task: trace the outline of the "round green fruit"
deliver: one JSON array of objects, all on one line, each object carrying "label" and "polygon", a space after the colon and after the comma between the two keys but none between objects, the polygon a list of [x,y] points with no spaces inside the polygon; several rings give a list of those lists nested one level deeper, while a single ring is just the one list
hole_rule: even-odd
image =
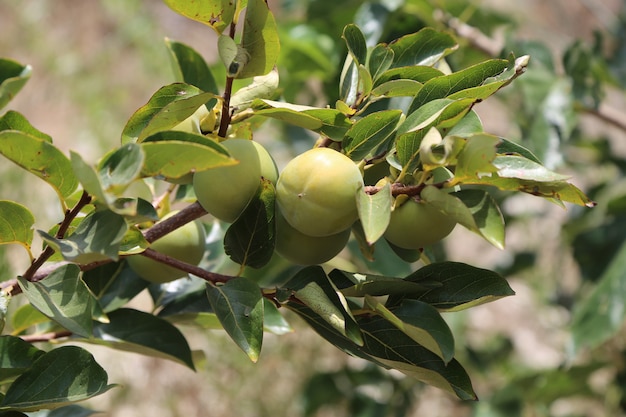
[{"label": "round green fruit", "polygon": [[347,157],[339,152],[328,148],[314,148],[296,157],[289,162],[281,173],[276,188],[276,199],[278,206],[289,224],[300,232],[306,235],[316,237],[335,235],[349,228],[358,217],[356,201],[356,192],[363,187],[363,178],[357,165]]},{"label": "round green fruit", "polygon": [[[204,256],[206,235],[205,230],[200,221],[197,220],[186,224],[155,241],[150,245],[151,249],[190,264],[198,265]],[[131,269],[142,278],[153,283],[166,283],[188,275],[187,273],[181,270],[145,257],[141,255],[128,256],[127,261]],[[172,212],[165,216],[164,219],[176,213]]]},{"label": "round green fruit", "polygon": [[193,186],[198,201],[204,209],[218,219],[227,222],[232,223],[238,218],[257,191],[262,177],[276,183],[278,177],[278,173],[276,165],[269,153],[258,143],[250,140],[242,139],[229,139],[221,143],[229,152],[231,156],[240,162],[235,165],[218,167],[195,173],[193,179]]},{"label": "round green fruit", "polygon": [[385,232],[384,236],[389,242],[398,247],[406,249],[418,249],[436,243],[451,233],[457,223],[453,219],[439,211],[431,205],[411,199],[410,199],[403,204],[392,211],[390,222]]},{"label": "round green fruit", "polygon": [[276,220],[276,244],[275,249],[278,254],[289,261],[296,264],[303,265],[314,265],[323,263],[328,261],[337,255],[346,245],[350,236],[350,228],[333,235],[321,237],[315,237],[306,235],[300,232],[291,226],[277,210]]}]

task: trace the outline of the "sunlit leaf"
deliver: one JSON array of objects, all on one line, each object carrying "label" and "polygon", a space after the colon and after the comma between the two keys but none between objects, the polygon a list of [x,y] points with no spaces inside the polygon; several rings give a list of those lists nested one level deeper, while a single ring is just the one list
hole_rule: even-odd
[{"label": "sunlit leaf", "polygon": [[389,46],[394,52],[393,68],[418,65],[431,66],[438,62],[440,59],[450,53],[458,47],[457,43],[449,34],[437,31],[431,28],[424,28],[417,33],[406,35],[390,43]]},{"label": "sunlit leaf", "polygon": [[370,72],[373,80],[375,84],[380,75],[389,69],[393,62],[394,53],[393,50],[386,45],[378,44],[372,49],[368,63]]},{"label": "sunlit leaf", "polygon": [[169,51],[177,81],[183,82],[197,87],[203,91],[212,93],[217,95],[219,92],[217,85],[212,73],[203,57],[198,52],[188,45],[168,39],[166,39],[166,45]]},{"label": "sunlit leaf", "polygon": [[228,0],[204,1],[196,2],[192,2],[185,0],[164,0],[165,4],[178,13],[190,19],[200,22],[213,28],[219,35],[223,32],[233,20],[235,12],[235,2]]},{"label": "sunlit leaf", "polygon": [[494,160],[496,157],[496,147],[499,142],[499,138],[490,135],[482,134],[478,134],[468,138],[466,145],[457,157],[458,161],[455,171],[455,180],[462,183],[468,178],[474,178],[483,176],[487,176],[498,169],[494,166]]},{"label": "sunlit leaf", "polygon": [[353,24],[349,24],[344,27],[342,37],[345,41],[349,52],[357,64],[365,64],[367,55],[367,47],[365,38],[363,34],[357,25]]},{"label": "sunlit leaf", "polygon": [[42,140],[52,143],[52,138],[48,135],[40,131],[30,124],[30,122],[21,114],[15,111],[10,110],[0,117],[0,131],[9,130],[16,130],[30,135]]},{"label": "sunlit leaf", "polygon": [[50,319],[44,315],[31,304],[27,303],[19,307],[19,308],[12,312],[11,317],[11,325],[13,330],[13,334],[19,334],[24,331],[33,326],[50,321]]},{"label": "sunlit leaf", "polygon": [[207,285],[207,294],[214,311],[226,331],[240,348],[244,351],[253,362],[257,362],[261,351],[263,335],[264,305],[260,287],[246,278],[240,277],[229,281],[223,285]]},{"label": "sunlit leaf", "polygon": [[108,385],[108,377],[106,371],[96,362],[91,354],[82,348],[74,346],[63,346],[41,355],[33,364],[31,368],[18,377],[8,389],[4,398],[0,404],[0,410],[36,411],[42,409],[51,409],[88,399],[106,392],[115,385]]},{"label": "sunlit leaf", "polygon": [[29,252],[33,236],[33,228],[35,221],[34,217],[30,211],[25,207],[13,201],[0,200],[0,244],[8,244],[15,243],[23,245]]},{"label": "sunlit leaf", "polygon": [[107,193],[118,194],[139,177],[145,157],[144,153],[139,145],[133,143],[129,143],[109,153],[99,162],[97,169],[103,191]]},{"label": "sunlit leaf", "polygon": [[0,109],[4,107],[21,89],[30,77],[32,70],[31,65],[24,65],[12,60],[0,58]]},{"label": "sunlit leaf", "polygon": [[371,113],[354,123],[350,129],[346,132],[342,142],[343,149],[348,157],[356,161],[360,160],[367,156],[370,152],[378,147],[383,143],[388,140],[395,130],[397,125],[401,118],[402,114],[401,110],[385,110],[377,112]]},{"label": "sunlit leaf", "polygon": [[248,0],[247,5],[243,28],[242,41],[242,47],[249,56],[248,61],[243,67],[238,74],[237,78],[247,78],[266,74],[271,71],[278,59],[280,48],[280,44],[275,20],[265,0]]},{"label": "sunlit leaf", "polygon": [[250,84],[237,90],[232,96],[229,105],[236,111],[241,111],[250,107],[255,99],[268,99],[273,97],[279,85],[279,75],[278,70],[274,68],[266,74],[264,75],[255,76]]},{"label": "sunlit leaf", "polygon": [[391,192],[391,187],[390,183],[386,183],[377,193],[372,195],[361,192],[357,194],[357,207],[360,221],[368,243],[372,244],[378,240],[384,233],[389,223],[393,198]]}]

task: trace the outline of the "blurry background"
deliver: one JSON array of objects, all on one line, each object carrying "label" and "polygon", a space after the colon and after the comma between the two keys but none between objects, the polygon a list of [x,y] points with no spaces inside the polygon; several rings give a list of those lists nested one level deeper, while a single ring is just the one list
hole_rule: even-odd
[{"label": "blurry background", "polygon": [[[303,104],[333,104],[337,77],[345,52],[340,35],[344,25],[353,21],[380,31],[381,40],[388,41],[427,25],[459,32],[460,49],[450,57],[450,66],[456,70],[492,56],[531,54],[532,60],[527,74],[477,108],[487,131],[521,141],[554,170],[572,175],[572,181],[600,203],[594,210],[570,207],[566,210],[529,196],[499,196],[508,222],[506,251],[497,251],[459,227],[440,249],[442,257],[500,271],[508,278],[517,296],[446,317],[455,333],[459,360],[467,367],[481,401],[475,404],[461,403],[435,389],[345,356],[317,336],[294,317],[288,316],[296,332],[281,336],[266,334],[260,363],[252,365],[223,332],[186,332],[193,349],[204,351],[206,358],[196,374],[176,364],[131,354],[87,347],[108,372],[110,380],[123,386],[85,404],[110,416],[275,416],[286,415],[353,416],[413,415],[436,416],[626,416],[626,341],[622,333],[626,279],[626,183],[623,178],[626,165],[626,5],[620,0],[565,0],[512,2],[493,0],[455,1],[381,0],[379,9],[361,1],[277,0],[270,2],[282,32],[281,84],[286,99]],[[8,107],[25,115],[35,127],[51,135],[59,149],[79,151],[90,162],[117,146],[125,120],[161,86],[174,81],[163,39],[168,37],[194,47],[210,63],[217,63],[214,32],[207,27],[177,15],[159,1],[137,0],[74,1],[70,0],[0,0],[0,55],[34,67],[30,81]],[[55,198],[52,192],[5,161],[0,161],[1,196],[31,206],[39,227],[44,228],[60,219],[59,208],[45,204]],[[300,150],[288,138],[300,144],[314,140],[303,132],[274,123],[263,129],[276,155],[289,155]],[[0,278],[7,279],[29,262],[21,249],[0,247]]]}]

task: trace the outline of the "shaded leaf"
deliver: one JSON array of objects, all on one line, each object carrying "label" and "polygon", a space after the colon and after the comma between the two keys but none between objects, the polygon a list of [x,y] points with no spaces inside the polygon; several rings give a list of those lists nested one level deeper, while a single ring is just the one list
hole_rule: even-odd
[{"label": "shaded leaf", "polygon": [[371,51],[368,63],[369,68],[369,72],[370,72],[375,85],[378,78],[386,71],[390,68],[393,62],[394,53],[393,50],[386,45],[382,44],[378,44]]},{"label": "shaded leaf", "polygon": [[357,207],[360,221],[367,241],[370,245],[377,241],[384,233],[389,223],[391,215],[391,208],[393,201],[390,183],[386,183],[377,193],[372,195],[362,192],[357,193]]},{"label": "shaded leaf", "polygon": [[83,273],[83,280],[89,287],[92,292],[97,298],[102,309],[106,312],[110,312],[122,307],[125,305],[148,286],[149,282],[138,277],[128,266],[126,262],[121,262],[117,263],[110,263],[88,271]]},{"label": "shaded leaf", "polygon": [[32,69],[30,65],[23,65],[15,61],[3,58],[0,58],[0,109],[4,107],[18,93],[28,80],[32,72]]},{"label": "shaded leaf", "polygon": [[32,242],[33,234],[33,228],[35,221],[34,217],[30,211],[25,207],[13,201],[0,200],[0,244],[8,244],[15,243],[23,245],[30,253],[30,246]]},{"label": "shaded leaf", "polygon": [[394,54],[393,68],[419,65],[428,66],[432,66],[445,56],[455,50],[458,46],[455,40],[449,34],[437,31],[431,28],[425,28],[416,33],[406,35],[390,43],[389,47],[393,50]]},{"label": "shaded leaf", "polygon": [[264,318],[263,322],[265,330],[278,335],[281,335],[293,332],[293,329],[284,317],[280,312],[275,304],[267,298],[263,298],[264,308]]},{"label": "shaded leaf", "polygon": [[[186,44],[166,39],[165,42],[171,57],[173,66],[177,81],[198,87],[201,91],[209,92],[216,95],[220,93],[212,73],[203,57],[194,49]],[[210,104],[214,101],[209,101],[207,108],[210,110],[213,106]]]},{"label": "shaded leaf", "polygon": [[141,171],[145,156],[143,150],[139,145],[133,143],[129,143],[109,153],[98,163],[97,169],[102,189],[105,193],[118,194],[126,189],[126,187],[138,178]]},{"label": "shaded leaf", "polygon": [[21,114],[15,111],[10,110],[0,117],[0,131],[9,130],[13,130],[22,132],[47,142],[52,143],[52,137],[40,131],[30,124],[30,122]]},{"label": "shaded leaf", "polygon": [[345,134],[342,143],[342,147],[348,157],[355,161],[361,160],[371,152],[389,139],[395,130],[402,116],[401,110],[385,110],[372,113],[355,122]]},{"label": "shaded leaf", "polygon": [[247,355],[253,362],[257,362],[261,350],[263,337],[264,303],[260,288],[248,278],[238,277],[222,285],[207,285],[207,291],[208,299],[215,313],[226,331],[236,343]]},{"label": "shaded leaf", "polygon": [[111,348],[170,360],[184,365],[193,370],[195,369],[193,362],[190,348],[183,334],[174,326],[168,322],[151,314],[128,308],[122,308],[108,313],[109,323],[94,323],[93,337],[86,339],[79,339],[83,342],[106,346]]},{"label": "shaded leaf", "polygon": [[349,24],[344,27],[342,37],[346,43],[349,52],[352,56],[355,62],[362,65],[366,64],[367,52],[367,47],[365,37],[357,25],[353,24]]},{"label": "shaded leaf", "polygon": [[4,398],[0,404],[0,410],[36,411],[44,408],[49,409],[56,408],[93,397],[105,393],[115,385],[108,385],[108,377],[104,369],[96,362],[91,354],[82,348],[74,346],[65,346],[53,350],[42,355],[36,360],[31,368],[18,377],[8,389]]},{"label": "shaded leaf", "polygon": [[4,384],[11,381],[31,367],[37,358],[44,354],[44,352],[27,342],[18,337],[5,335],[1,335],[0,338],[0,383]]},{"label": "shaded leaf", "polygon": [[329,277],[334,285],[347,297],[362,297],[366,295],[374,296],[393,295],[419,295],[430,287],[426,284],[408,281],[401,278],[376,275],[371,274],[351,273],[335,269],[329,273]]},{"label": "shaded leaf", "polygon": [[395,68],[391,68],[385,71],[376,78],[374,84],[374,88],[377,88],[385,83],[393,81],[406,80],[417,82],[423,84],[428,81],[428,80],[445,75],[439,70],[429,66],[420,65],[418,66],[407,66]]}]

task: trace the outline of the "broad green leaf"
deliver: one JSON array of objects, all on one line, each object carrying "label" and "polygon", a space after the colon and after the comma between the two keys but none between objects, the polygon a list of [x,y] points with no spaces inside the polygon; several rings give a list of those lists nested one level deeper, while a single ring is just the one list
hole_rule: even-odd
[{"label": "broad green leaf", "polygon": [[388,140],[394,132],[402,116],[401,110],[384,110],[377,112],[371,113],[354,123],[350,129],[346,132],[342,142],[342,147],[348,157],[356,161],[363,159],[372,151]]},{"label": "broad green leaf", "polygon": [[618,251],[599,278],[598,283],[593,289],[575,308],[571,330],[571,353],[576,354],[582,350],[595,348],[615,335],[622,329],[625,317],[624,301],[626,297],[626,243],[623,243]]},{"label": "broad green leaf", "polygon": [[29,328],[36,325],[48,322],[51,320],[44,315],[31,304],[28,303],[21,306],[11,314],[11,326],[13,330],[13,334],[19,334],[25,331]]},{"label": "broad green leaf", "polygon": [[257,362],[261,351],[263,336],[264,304],[260,288],[248,278],[238,277],[222,285],[207,285],[207,291],[208,299],[215,313],[226,331],[236,343],[247,355],[253,362]]},{"label": "broad green leaf", "polygon": [[[166,131],[151,136],[140,144],[146,156],[142,172],[142,176],[172,179],[180,178],[191,172],[197,172],[217,167],[234,165],[238,162],[230,157],[227,150],[220,145],[199,135],[184,132]],[[194,138],[205,139],[197,142],[189,140]],[[172,159],[172,155],[177,156]]]},{"label": "broad green leaf", "polygon": [[371,51],[368,63],[369,70],[373,80],[376,85],[377,80],[383,73],[389,69],[393,62],[394,55],[393,50],[386,45],[382,44],[378,44]]},{"label": "broad green leaf", "polygon": [[83,188],[95,201],[94,202],[102,204],[106,206],[113,202],[114,197],[109,195],[104,192],[103,186],[99,175],[95,168],[84,160],[82,156],[78,153],[70,151],[70,156],[72,168],[75,174]]},{"label": "broad green leaf", "polygon": [[371,91],[371,95],[377,98],[406,97],[414,97],[422,88],[423,84],[414,80],[401,79],[397,80],[388,81],[379,85]]},{"label": "broad green leaf", "polygon": [[454,339],[451,331],[444,319],[436,309],[428,304],[415,300],[405,300],[399,305],[390,310],[374,297],[366,296],[366,307],[370,308],[399,329],[417,343],[434,353],[447,364],[454,357]]},{"label": "broad green leaf", "polygon": [[279,75],[278,70],[274,68],[266,74],[253,77],[252,82],[248,85],[239,89],[233,94],[229,103],[231,107],[237,112],[247,109],[251,106],[255,99],[269,99],[274,96],[279,86]]},{"label": "broad green leaf", "polygon": [[0,410],[36,411],[42,409],[51,409],[88,399],[106,392],[116,385],[108,385],[108,377],[106,371],[96,362],[91,354],[82,348],[74,346],[63,346],[41,355],[33,364],[31,368],[18,377],[8,389],[4,398],[0,404]]},{"label": "broad green leaf", "polygon": [[196,112],[197,109],[216,96],[212,93],[205,92],[192,85],[181,83],[174,83],[169,85],[162,87],[149,99],[148,103],[137,110],[128,121],[122,132],[122,143],[142,142],[147,137],[158,132],[171,129]]},{"label": "broad green leaf", "polygon": [[90,337],[92,333],[92,319],[106,320],[96,298],[80,277],[80,270],[78,266],[73,264],[68,264],[60,267],[54,271],[44,280],[36,282],[29,282],[19,276],[18,280],[19,284],[31,304],[48,317],[73,333],[85,337]]},{"label": "broad green leaf", "polygon": [[215,30],[219,36],[232,22],[235,12],[235,3],[231,0],[214,0],[208,1],[192,2],[185,0],[164,0],[166,5],[176,12],[188,18],[202,23],[209,26]]},{"label": "broad green leaf", "polygon": [[284,317],[280,312],[275,304],[267,298],[263,298],[264,308],[264,318],[263,322],[265,330],[278,335],[281,335],[293,332],[293,329]]},{"label": "broad green leaf", "polygon": [[[203,57],[198,52],[188,45],[168,39],[165,42],[171,57],[176,80],[191,85],[198,87],[201,91],[209,92],[216,95],[220,93],[212,73]],[[208,110],[212,108],[211,102],[209,102]]]},{"label": "broad green leaf", "polygon": [[52,236],[42,231],[38,231],[44,240],[58,252],[62,254],[64,259],[79,264],[85,264],[105,260],[117,260],[120,246],[128,227],[124,217],[109,210],[99,210],[90,213],[85,217],[69,237],[61,239]]},{"label": "broad green leaf", "polygon": [[497,169],[498,176],[504,178],[514,178],[531,181],[540,182],[555,182],[564,181],[570,178],[570,176],[558,174],[549,170],[540,164],[521,156],[511,155],[500,155],[494,158],[493,164]]},{"label": "broad green leaf", "polygon": [[377,193],[372,195],[360,191],[357,195],[357,207],[360,221],[367,241],[370,245],[377,241],[384,233],[389,223],[391,212],[391,208],[393,201],[390,183],[386,183]]},{"label": "broad green leaf", "polygon": [[128,143],[107,154],[98,164],[97,169],[101,185],[104,192],[117,195],[123,191],[134,181],[139,177],[145,157],[143,150],[139,145],[132,143]]},{"label": "broad green leaf", "polygon": [[0,200],[0,244],[8,244],[15,243],[20,244],[26,248],[30,252],[30,248],[33,236],[33,228],[35,221],[34,217],[30,211],[25,207],[13,201]]},{"label": "broad green leaf", "polygon": [[78,181],[74,175],[70,161],[61,151],[45,139],[22,132],[11,130],[0,131],[0,153],[13,162],[45,181],[53,187],[63,201],[72,195],[78,185]]},{"label": "broad green leaf", "polygon": [[484,132],[482,123],[479,117],[474,110],[471,110],[453,127],[447,133],[448,136],[454,136],[464,138],[477,134]]},{"label": "broad green leaf", "polygon": [[247,78],[266,74],[270,72],[277,62],[280,50],[280,44],[275,20],[265,0],[248,0],[247,5],[243,28],[242,41],[242,47],[249,56],[248,61],[239,72],[237,78]]},{"label": "broad green leaf", "polygon": [[349,52],[352,56],[355,62],[362,65],[366,64],[367,54],[367,47],[365,37],[357,25],[353,24],[350,24],[344,27],[342,37],[345,42]]},{"label": "broad green leaf", "polygon": [[339,97],[347,106],[352,107],[356,105],[359,87],[359,76],[358,65],[354,60],[350,54],[348,54],[344,63],[344,65],[340,75],[339,92]]},{"label": "broad green leaf", "polygon": [[12,336],[4,335],[0,337],[0,383],[3,385],[13,380],[32,366],[35,360],[45,353],[39,349],[18,337]]},{"label": "broad green leaf", "polygon": [[455,182],[462,183],[469,178],[477,178],[488,175],[498,170],[494,165],[494,160],[496,157],[496,147],[499,142],[499,138],[485,134],[478,134],[468,138],[464,147],[457,157],[457,165],[455,171]]},{"label": "broad green leaf", "polygon": [[435,64],[442,58],[450,53],[458,47],[457,43],[449,34],[437,31],[431,28],[425,28],[416,33],[404,36],[389,44],[394,53],[393,68],[420,65],[427,66],[431,66]]},{"label": "broad green leaf", "polygon": [[149,282],[138,277],[128,266],[126,262],[120,262],[118,263],[109,263],[83,273],[83,280],[89,287],[91,291],[97,298],[102,309],[108,313],[124,306],[148,286]]},{"label": "broad green leaf", "polygon": [[311,266],[301,270],[284,285],[285,289],[293,293],[296,298],[307,306],[318,315],[336,331],[356,344],[361,345],[363,341],[360,331],[356,323],[354,318],[348,308],[345,298],[339,293],[338,293],[321,267],[317,266]]},{"label": "broad green leaf", "polygon": [[21,89],[30,77],[32,70],[31,65],[24,65],[12,60],[0,58],[0,109],[4,107]]},{"label": "broad green leaf", "polygon": [[528,159],[538,164],[541,164],[541,161],[528,149],[517,143],[511,141],[504,138],[500,138],[500,141],[497,146],[497,150],[498,154],[511,155],[518,155]]},{"label": "broad green leaf", "polygon": [[426,103],[436,99],[444,98],[463,90],[470,88],[479,86],[489,78],[501,73],[507,68],[508,62],[504,60],[493,59],[493,60],[484,61],[480,63],[451,74],[434,78],[426,82],[415,97],[407,113],[411,113]]},{"label": "broad green leaf", "polygon": [[148,313],[128,308],[122,308],[108,313],[110,323],[94,323],[93,337],[86,339],[79,339],[83,342],[106,346],[111,348],[170,360],[184,365],[194,370],[194,366],[190,348],[183,334],[174,326],[165,320]]},{"label": "broad green leaf", "polygon": [[376,88],[388,82],[403,80],[409,80],[423,84],[429,80],[438,77],[445,75],[439,70],[429,66],[422,66],[409,66],[387,69],[375,79],[374,88]]},{"label": "broad green leaf", "polygon": [[228,228],[224,237],[224,251],[233,261],[243,266],[259,268],[267,264],[273,255],[275,243],[275,221],[274,217],[275,201],[275,190],[273,184],[268,179],[261,179],[261,183],[257,194],[248,204],[237,220]]},{"label": "broad green leaf", "polygon": [[404,299],[415,299],[429,304],[441,311],[457,311],[496,300],[506,296],[514,295],[514,291],[510,287],[505,279],[495,272],[461,263],[455,262],[440,262],[424,266],[405,278],[407,281],[428,284],[439,283],[438,287],[434,285],[429,289],[419,296],[390,296],[386,304],[389,309],[397,305]]},{"label": "broad green leaf", "polygon": [[331,271],[328,275],[333,285],[337,287],[344,296],[349,297],[362,297],[366,295],[374,296],[395,295],[418,295],[430,288],[428,285],[414,282],[410,282],[398,277],[392,277],[370,274],[352,273],[336,269]]},{"label": "broad green leaf", "polygon": [[15,111],[10,110],[0,117],[0,131],[11,130],[19,131],[30,135],[47,142],[52,143],[52,138],[48,135],[40,131],[30,124],[30,122],[21,114]]}]

